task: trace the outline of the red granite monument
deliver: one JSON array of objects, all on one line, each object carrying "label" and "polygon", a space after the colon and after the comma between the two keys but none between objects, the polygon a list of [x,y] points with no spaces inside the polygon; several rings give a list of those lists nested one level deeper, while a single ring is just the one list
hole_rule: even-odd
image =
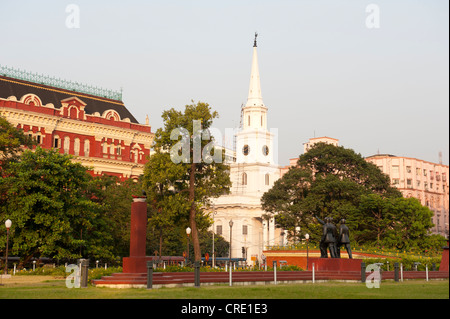
[{"label": "red granite monument", "polygon": [[133,202],[131,208],[131,217],[130,240],[130,257],[123,257],[123,273],[146,273],[146,261],[151,259],[151,257],[146,257],[146,240],[147,218],[147,205],[145,196],[133,196]]}]

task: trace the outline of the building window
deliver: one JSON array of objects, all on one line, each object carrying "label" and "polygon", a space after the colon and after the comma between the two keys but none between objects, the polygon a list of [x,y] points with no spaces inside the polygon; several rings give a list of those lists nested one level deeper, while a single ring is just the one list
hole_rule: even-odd
[{"label": "building window", "polygon": [[406,166],[406,171],[407,173],[411,173],[411,166]]},{"label": "building window", "polygon": [[64,136],[64,153],[67,154],[69,153],[70,147],[70,137],[66,136],[65,138]]},{"label": "building window", "polygon": [[399,184],[399,179],[395,178],[393,180],[392,178],[392,183],[394,186],[398,186]]},{"label": "building window", "polygon": [[398,165],[394,165],[393,167],[392,165],[392,174],[396,174],[397,176],[399,173],[399,167]]},{"label": "building window", "polygon": [[119,144],[116,149],[116,153],[119,157],[122,153],[121,151],[121,147]]},{"label": "building window", "polygon": [[250,119],[250,114],[248,117],[248,125],[249,127],[251,122]]},{"label": "building window", "polygon": [[89,156],[90,148],[90,141],[86,139],[84,142],[84,156]]},{"label": "building window", "polygon": [[269,178],[269,174],[267,174],[269,173],[265,174],[265,185],[269,185],[269,180],[270,182]]},{"label": "building window", "polygon": [[59,137],[57,134],[54,138],[53,143],[53,147],[56,148],[60,148],[60,146],[61,142]]},{"label": "building window", "polygon": [[420,172],[421,174],[421,169],[420,168],[416,168],[416,175],[421,175]]},{"label": "building window", "polygon": [[242,175],[242,185],[247,185],[247,175],[248,174],[244,173]]},{"label": "building window", "polygon": [[216,228],[216,234],[218,235],[222,235],[222,225],[217,225]]},{"label": "building window", "polygon": [[423,169],[423,176],[427,176],[427,170],[425,169]]},{"label": "building window", "polygon": [[248,233],[248,226],[247,225],[243,225],[242,232],[243,235],[247,235]]},{"label": "building window", "polygon": [[407,179],[407,188],[412,188],[412,179]]},{"label": "building window", "polygon": [[74,141],[74,153],[77,157],[79,155],[80,149],[80,140],[79,138],[75,138]]}]

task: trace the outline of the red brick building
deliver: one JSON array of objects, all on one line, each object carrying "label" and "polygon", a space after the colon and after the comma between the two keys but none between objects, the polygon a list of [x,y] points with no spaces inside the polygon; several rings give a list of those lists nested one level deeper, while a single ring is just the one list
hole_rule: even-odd
[{"label": "red brick building", "polygon": [[0,114],[16,127],[33,137],[42,148],[56,148],[62,153],[74,155],[74,160],[92,168],[91,172],[93,176],[104,174],[115,175],[122,179],[136,178],[142,173],[154,136],[148,123],[144,124],[139,124],[132,114],[128,111],[121,99],[121,93],[95,88],[80,84],[32,74],[10,68],[0,67]]}]

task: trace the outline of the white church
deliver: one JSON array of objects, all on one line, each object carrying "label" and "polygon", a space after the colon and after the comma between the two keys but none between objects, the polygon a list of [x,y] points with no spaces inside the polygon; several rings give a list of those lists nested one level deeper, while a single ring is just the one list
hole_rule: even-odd
[{"label": "white church", "polygon": [[265,105],[262,98],[258,65],[256,36],[255,35],[249,91],[247,102],[241,109],[241,126],[235,136],[235,161],[230,163],[230,178],[232,185],[230,194],[213,200],[215,212],[213,230],[216,234],[221,235],[229,242],[231,234],[231,258],[247,258],[247,263],[251,265],[257,260],[261,261],[262,252],[268,245],[283,244],[286,238],[281,229],[275,227],[274,218],[267,220],[263,218],[263,211],[260,200],[262,195],[272,187],[274,183],[280,176],[281,167],[277,164],[277,151],[276,130],[268,130],[267,125],[267,115],[268,109]]}]

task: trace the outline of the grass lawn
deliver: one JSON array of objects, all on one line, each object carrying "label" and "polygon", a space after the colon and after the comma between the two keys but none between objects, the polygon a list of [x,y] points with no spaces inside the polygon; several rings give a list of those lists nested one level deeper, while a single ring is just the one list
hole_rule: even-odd
[{"label": "grass lawn", "polygon": [[423,280],[411,280],[398,283],[391,281],[383,281],[379,288],[368,288],[362,283],[353,283],[335,282],[280,285],[230,286],[226,285],[205,286],[198,288],[164,288],[148,290],[144,289],[129,289],[97,288],[93,286],[86,288],[70,289],[65,286],[65,280],[42,276],[16,276],[16,279],[4,279],[3,284],[0,288],[0,299],[7,299],[187,299],[308,299],[449,299],[449,280],[436,280],[427,282]]}]

